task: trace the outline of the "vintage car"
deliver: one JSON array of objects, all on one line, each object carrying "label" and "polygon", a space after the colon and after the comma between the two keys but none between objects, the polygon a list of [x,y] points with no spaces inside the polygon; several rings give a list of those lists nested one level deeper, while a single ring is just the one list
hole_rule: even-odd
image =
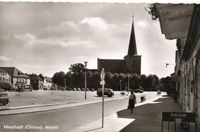
[{"label": "vintage car", "polygon": [[[108,88],[104,88],[104,95],[108,95],[106,96],[111,97],[114,95],[114,91],[112,89]],[[97,94],[99,97],[102,96],[102,88],[98,88],[97,90]]]},{"label": "vintage car", "polygon": [[9,98],[7,93],[0,92],[0,105],[5,105],[9,103]]}]

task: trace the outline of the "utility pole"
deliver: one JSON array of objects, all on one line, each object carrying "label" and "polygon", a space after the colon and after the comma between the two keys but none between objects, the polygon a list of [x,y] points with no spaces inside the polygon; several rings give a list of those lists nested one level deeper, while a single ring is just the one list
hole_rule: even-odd
[{"label": "utility pole", "polygon": [[87,65],[87,61],[84,61],[85,66],[84,64],[85,72],[85,99],[87,99],[86,91],[87,87],[87,73],[86,69]]}]

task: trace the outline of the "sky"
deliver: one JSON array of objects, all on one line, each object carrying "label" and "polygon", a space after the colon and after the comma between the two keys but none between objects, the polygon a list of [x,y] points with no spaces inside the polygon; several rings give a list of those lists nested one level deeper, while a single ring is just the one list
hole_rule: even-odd
[{"label": "sky", "polygon": [[[160,77],[165,77],[174,72],[175,60],[176,40],[167,40],[161,32],[159,21],[155,21],[151,20],[151,16],[145,10],[148,4],[134,3],[81,3],[72,3],[68,2],[60,3],[54,3],[50,2],[46,3],[19,3],[0,2],[0,66],[15,67],[25,73],[32,73],[41,74],[52,77],[55,72],[63,71],[66,73],[71,64],[88,62],[87,68],[92,69],[97,69],[97,58],[106,59],[123,59],[125,55],[127,55],[131,29],[132,21],[134,23],[138,55],[142,55],[141,73],[146,75],[155,74]],[[165,67],[165,63],[170,63],[169,67]]]}]

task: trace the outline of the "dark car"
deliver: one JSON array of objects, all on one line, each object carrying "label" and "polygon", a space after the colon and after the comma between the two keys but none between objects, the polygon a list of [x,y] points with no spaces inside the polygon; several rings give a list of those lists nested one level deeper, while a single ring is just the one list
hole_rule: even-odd
[{"label": "dark car", "polygon": [[7,93],[0,93],[0,105],[5,105],[9,103],[9,98]]},{"label": "dark car", "polygon": [[[111,97],[114,95],[114,91],[112,89],[108,88],[104,88],[104,95],[108,95],[106,96]],[[99,97],[102,96],[102,88],[98,88],[97,90],[97,94]]]}]

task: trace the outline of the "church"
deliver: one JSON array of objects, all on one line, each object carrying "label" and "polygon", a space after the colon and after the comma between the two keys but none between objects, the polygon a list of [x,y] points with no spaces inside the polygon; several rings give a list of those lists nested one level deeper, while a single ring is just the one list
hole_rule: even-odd
[{"label": "church", "polygon": [[137,73],[139,76],[141,73],[141,55],[138,55],[137,52],[137,48],[135,36],[134,27],[134,22],[132,22],[132,25],[130,37],[128,51],[127,55],[124,56],[124,59],[102,59],[98,58],[97,61],[97,66],[99,73],[103,67],[105,71],[105,72],[118,73]]}]

